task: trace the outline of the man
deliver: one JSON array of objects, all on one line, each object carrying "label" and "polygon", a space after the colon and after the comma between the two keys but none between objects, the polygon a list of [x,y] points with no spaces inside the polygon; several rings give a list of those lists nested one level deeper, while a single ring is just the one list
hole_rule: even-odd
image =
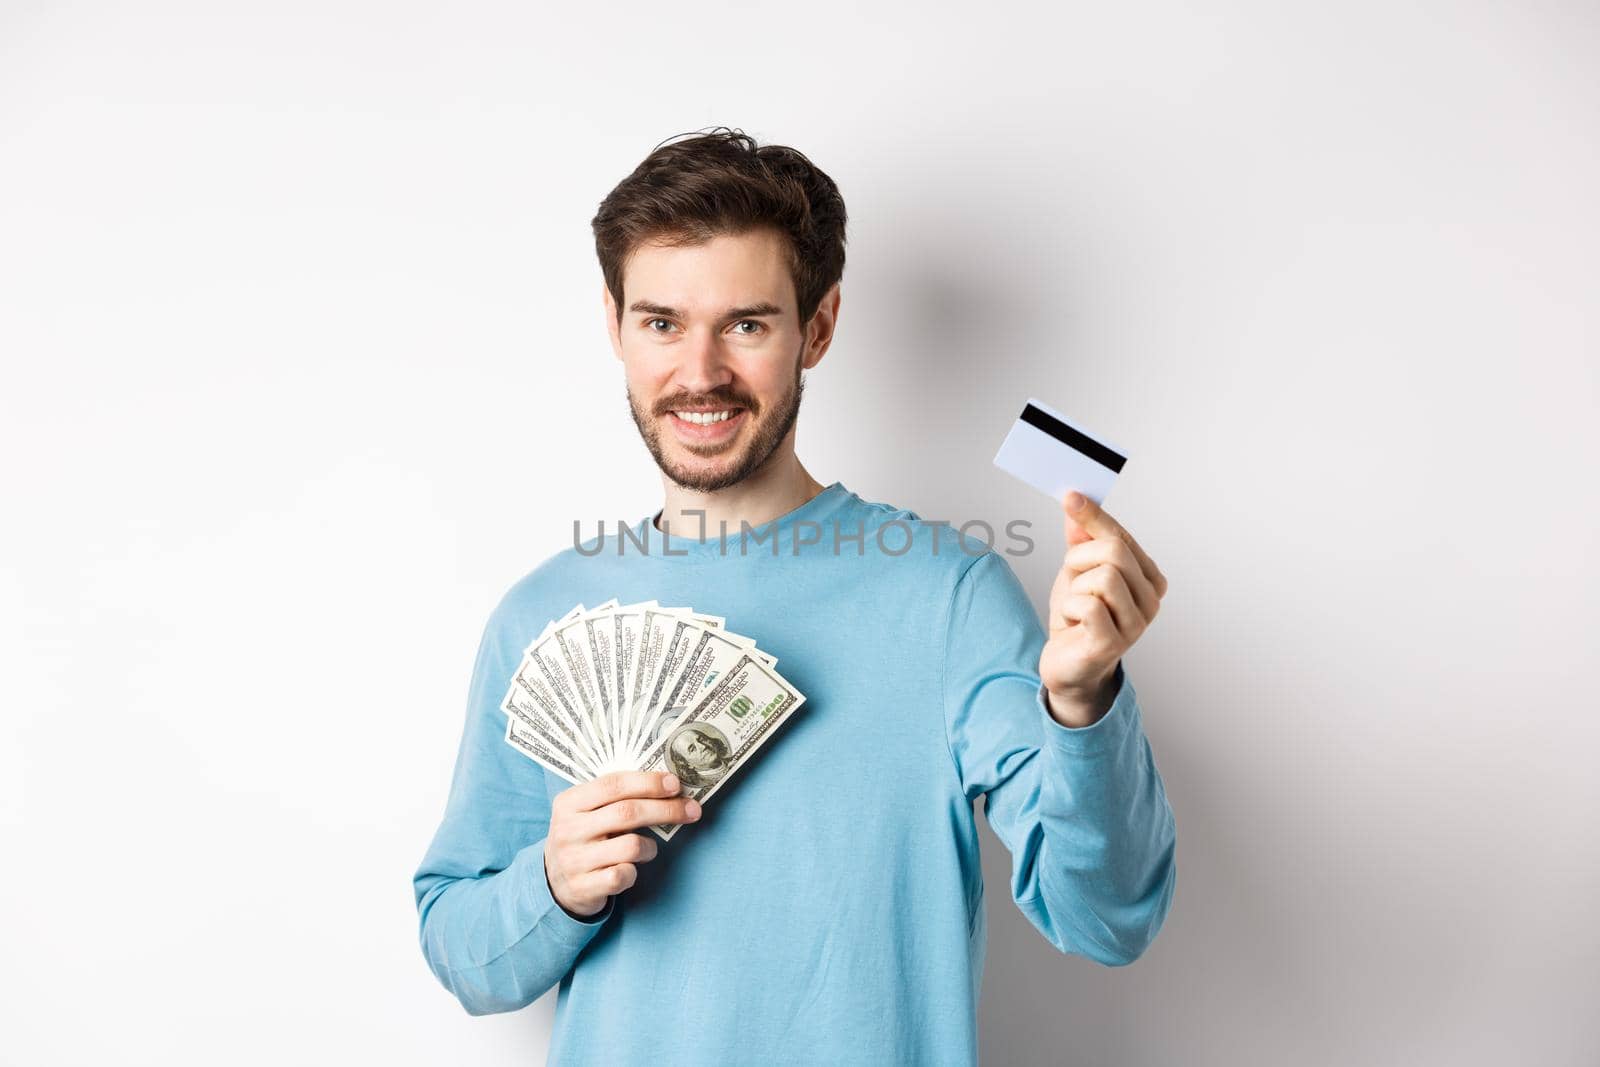
[{"label": "man", "polygon": [[[444,820],[414,879],[424,953],[436,976],[471,1014],[516,1010],[558,986],[551,1064],[971,1064],[977,1060],[976,1015],[986,939],[974,800],[986,796],[986,818],[1011,855],[1010,896],[1055,947],[1116,966],[1138,958],[1162,926],[1174,887],[1174,824],[1121,657],[1154,618],[1168,582],[1131,535],[1094,502],[1067,503],[1065,556],[1051,592],[1048,636],[1004,557],[949,527],[812,477],[794,451],[803,375],[824,357],[838,320],[846,211],[836,185],[800,153],[723,129],[657,149],[605,199],[593,223],[605,284],[606,323],[636,425],[663,478],[664,507],[616,540],[577,545],[548,559],[510,589],[489,619],[475,665],[466,723]],[[505,744],[500,700],[528,642],[573,605],[615,598],[713,611],[770,652],[807,701],[701,811],[674,773],[621,772],[572,787]],[[682,748],[687,768],[716,764],[715,754]],[[663,845],[644,827],[686,823]]]}]

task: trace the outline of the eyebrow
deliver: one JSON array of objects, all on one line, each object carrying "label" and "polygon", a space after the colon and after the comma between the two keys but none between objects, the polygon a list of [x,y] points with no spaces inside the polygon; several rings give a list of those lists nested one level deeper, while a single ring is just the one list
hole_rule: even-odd
[{"label": "eyebrow", "polygon": [[[761,302],[753,304],[729,309],[723,315],[724,320],[778,316],[784,313],[783,308],[770,302]],[[681,312],[673,307],[641,300],[631,303],[628,311],[679,319],[687,317]]]}]

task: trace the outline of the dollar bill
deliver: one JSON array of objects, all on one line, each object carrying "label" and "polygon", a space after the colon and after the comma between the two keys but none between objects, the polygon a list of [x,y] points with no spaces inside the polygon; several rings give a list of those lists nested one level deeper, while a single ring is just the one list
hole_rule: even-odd
[{"label": "dollar bill", "polygon": [[595,688],[598,717],[611,742],[606,746],[612,751],[612,762],[616,761],[617,747],[614,741],[617,735],[616,717],[618,713],[614,696],[615,614],[616,606],[614,602],[596,609],[583,617],[580,637],[586,641],[585,656],[590,677]]},{"label": "dollar bill", "polygon": [[[796,709],[804,703],[806,698],[769,666],[745,653],[700,700],[673,721],[644,753],[639,766],[646,771],[672,771],[683,784],[683,794],[703,803],[720,789]],[[674,836],[681,824],[654,825],[650,828],[665,841]]]},{"label": "dollar bill", "polygon": [[572,679],[559,648],[547,640],[528,649],[512,684],[541,693],[559,716],[564,719],[569,728],[568,733],[583,746],[593,765],[598,768],[607,761],[607,753],[601,747],[601,741],[586,713],[578,694],[578,686]]},{"label": "dollar bill", "polygon": [[736,663],[741,655],[756,654],[746,645],[725,632],[687,623],[681,623],[674,628],[670,643],[684,646],[682,654],[670,646],[662,661],[669,664],[680,663],[669,678],[663,673],[653,685],[649,712],[636,737],[631,739],[628,754],[634,760],[658,739],[661,729],[682,714],[685,709],[713,686],[722,675]]},{"label": "dollar bill", "polygon": [[681,613],[657,607],[648,609],[642,613],[637,653],[629,686],[629,700],[622,733],[625,739],[633,737],[643,722],[648,708],[649,695],[653,690],[652,682],[659,671],[674,627],[685,618]]},{"label": "dollar bill", "polygon": [[589,778],[550,748],[541,737],[524,727],[518,720],[508,719],[506,737],[508,743],[553,772],[570,782],[577,784]]},{"label": "dollar bill", "polygon": [[580,720],[589,733],[605,762],[609,764],[615,755],[610,726],[605,716],[590,661],[590,647],[587,617],[556,626],[541,646],[562,668],[573,695]]},{"label": "dollar bill", "polygon": [[[546,626],[526,648],[500,705],[507,718],[505,743],[573,785],[621,769],[672,770],[685,784],[685,793],[703,802],[726,782],[806,698],[776,671],[777,658],[757,647],[754,639],[728,629],[724,617],[649,600],[623,605],[614,598],[589,609],[580,604]],[[676,825],[650,828],[666,841],[676,834]]]},{"label": "dollar bill", "polygon": [[[502,710],[510,717],[520,720],[527,729],[540,736],[557,751],[570,753],[569,764],[590,774],[596,773],[598,761],[584,733],[575,720],[566,715],[544,673],[528,658],[527,649],[502,703]],[[538,639],[530,643],[529,650],[539,645],[558,622],[565,622],[581,614],[583,608],[579,604],[565,618],[546,624]]]},{"label": "dollar bill", "polygon": [[592,776],[598,772],[599,763],[581,738],[559,713],[549,689],[542,679],[531,678],[519,671],[502,704],[502,710],[526,730],[541,738],[544,743],[561,755],[567,764]]}]

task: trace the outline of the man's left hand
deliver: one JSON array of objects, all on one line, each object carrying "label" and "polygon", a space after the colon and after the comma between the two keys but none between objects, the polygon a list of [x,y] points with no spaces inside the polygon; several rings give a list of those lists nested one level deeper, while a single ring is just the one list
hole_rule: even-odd
[{"label": "man's left hand", "polygon": [[1051,715],[1064,726],[1076,728],[1094,724],[1108,711],[1117,693],[1113,685],[1122,656],[1154,620],[1168,585],[1164,575],[1128,531],[1092,500],[1070,491],[1063,502],[1068,548],[1050,595],[1049,637],[1040,657],[1039,673],[1047,692]]}]

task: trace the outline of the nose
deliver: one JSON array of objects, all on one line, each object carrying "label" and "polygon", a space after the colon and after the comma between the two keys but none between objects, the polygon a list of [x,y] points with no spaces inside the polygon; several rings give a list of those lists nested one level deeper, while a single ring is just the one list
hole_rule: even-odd
[{"label": "nose", "polygon": [[673,383],[677,389],[687,393],[708,394],[731,383],[733,374],[718,337],[712,332],[688,336],[678,347],[680,358],[674,372]]}]

